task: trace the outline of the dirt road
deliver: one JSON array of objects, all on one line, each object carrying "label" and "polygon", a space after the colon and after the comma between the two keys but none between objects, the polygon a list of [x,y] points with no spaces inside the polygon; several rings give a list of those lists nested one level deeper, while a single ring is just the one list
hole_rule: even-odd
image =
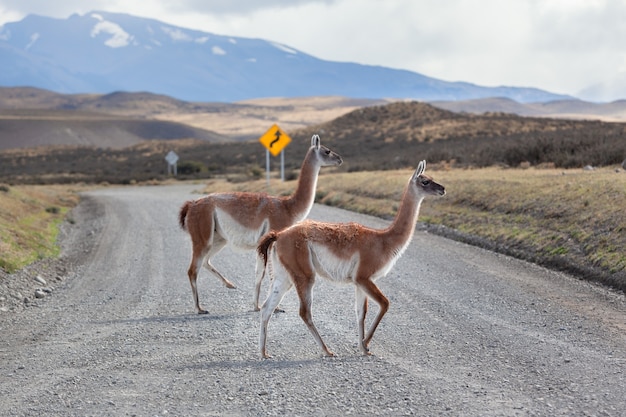
[{"label": "dirt road", "polygon": [[[214,262],[239,288],[227,289],[203,269],[198,282],[201,301],[210,314],[196,315],[186,274],[190,255],[190,240],[177,224],[177,210],[186,199],[195,198],[193,185],[175,186],[112,188],[91,192],[74,214],[75,222],[64,246],[75,264],[54,293],[17,314],[0,314],[0,416],[134,416],[281,415],[562,416],[582,415],[625,416],[626,402],[626,304],[624,296],[520,261],[418,231],[412,243],[390,274],[378,283],[392,303],[370,346],[373,356],[364,358],[357,349],[353,289],[319,282],[315,288],[313,313],[318,329],[337,358],[324,358],[298,315],[297,296],[291,291],[281,305],[287,312],[276,314],[270,323],[267,348],[275,358],[261,361],[258,349],[258,313],[252,311],[254,253],[226,251]],[[309,217],[338,221],[356,220],[379,228],[387,223],[380,220],[318,205]]]}]

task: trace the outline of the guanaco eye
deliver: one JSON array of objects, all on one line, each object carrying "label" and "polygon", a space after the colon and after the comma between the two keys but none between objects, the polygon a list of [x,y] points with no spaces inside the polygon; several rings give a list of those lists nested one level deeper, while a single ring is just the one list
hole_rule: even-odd
[{"label": "guanaco eye", "polygon": [[425,186],[429,185],[431,182],[430,180],[424,179],[421,181],[421,183],[424,187]]},{"label": "guanaco eye", "polygon": [[326,149],[325,152],[328,156],[331,152],[329,149]]}]

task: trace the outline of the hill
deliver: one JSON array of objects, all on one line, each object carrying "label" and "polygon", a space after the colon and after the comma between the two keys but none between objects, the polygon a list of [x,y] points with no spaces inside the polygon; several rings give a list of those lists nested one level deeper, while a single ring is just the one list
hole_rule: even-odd
[{"label": "hill", "polygon": [[100,113],[71,110],[3,110],[0,114],[0,150],[57,145],[71,145],[92,146],[100,148],[122,148],[137,144],[146,140],[170,140],[190,138],[212,142],[224,142],[226,138],[214,132],[174,122],[155,120],[150,120],[111,115]]},{"label": "hill", "polygon": [[32,86],[69,94],[92,92],[105,94],[115,91],[147,91],[189,101],[210,101],[230,102],[263,97],[340,96],[378,99],[391,97],[425,100],[458,100],[499,96],[508,97],[521,102],[550,101],[569,97],[534,88],[508,87],[485,87],[465,82],[448,82],[406,70],[322,60],[286,45],[264,40],[219,35],[175,26],[155,20],[124,14],[95,11],[81,15],[75,14],[65,19],[56,19],[30,14],[21,21],[4,24],[0,29],[0,86]]},{"label": "hill", "polygon": [[474,166],[481,167],[493,165],[517,166],[523,163],[532,165],[547,164],[567,168],[589,165],[603,166],[622,162],[626,157],[625,124],[599,121],[524,117],[504,113],[472,114],[451,112],[420,102],[396,102],[390,104],[359,109],[329,122],[304,129],[298,133],[305,137],[316,132],[323,133],[338,151],[350,156],[343,165],[346,170],[363,170],[392,169],[410,167],[417,155],[432,162],[442,161],[463,166]]},{"label": "hill", "polygon": [[477,114],[499,112],[510,113],[524,116],[579,119],[626,122],[626,99],[608,103],[596,103],[573,99],[567,100],[558,100],[546,102],[522,103],[506,98],[499,97],[482,99],[451,101],[434,101],[430,103],[437,107],[456,112],[464,112]]},{"label": "hill", "polygon": [[357,99],[341,97],[270,98],[249,100],[236,103],[201,103],[181,101],[168,96],[143,92],[139,93],[117,92],[106,94],[62,94],[31,87],[0,87],[0,149],[46,145],[89,145],[118,148],[133,145],[145,139],[177,139],[188,138],[213,141],[235,140],[240,141],[255,140],[274,123],[278,123],[284,130],[291,132],[310,125],[324,122],[361,107],[389,102],[384,100]]},{"label": "hill", "polygon": [[[400,169],[413,166],[416,158],[425,159],[432,163],[465,167],[543,165],[567,168],[589,165],[603,166],[621,163],[626,157],[625,124],[611,122],[524,117],[503,113],[477,114],[455,113],[420,102],[394,102],[389,104],[360,107],[327,122],[313,124],[289,133],[293,140],[285,151],[285,166],[289,175],[298,168],[314,133],[320,134],[323,142],[345,157],[341,170],[351,171]],[[78,180],[94,182],[105,181],[114,183],[166,178],[168,168],[162,159],[172,149],[179,155],[179,178],[206,178],[216,175],[251,178],[262,176],[265,168],[265,149],[256,141],[231,141],[216,143],[192,139],[181,141],[143,141],[130,147],[102,150],[87,146],[17,150],[0,152],[0,182],[17,183],[65,182]],[[267,124],[274,121],[265,119]]]}]

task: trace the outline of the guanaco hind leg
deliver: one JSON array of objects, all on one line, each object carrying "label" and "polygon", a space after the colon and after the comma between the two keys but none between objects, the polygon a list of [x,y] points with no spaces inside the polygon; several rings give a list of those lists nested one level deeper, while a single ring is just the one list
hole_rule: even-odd
[{"label": "guanaco hind leg", "polygon": [[196,309],[199,314],[206,314],[209,312],[200,307],[198,292],[197,287],[197,280],[198,272],[202,265],[205,254],[204,252],[196,253],[198,252],[194,251],[190,265],[188,271],[188,275],[190,283],[192,290],[192,294]]},{"label": "guanaco hind leg", "polygon": [[261,325],[259,343],[260,350],[262,358],[272,358],[267,352],[266,347],[267,329],[269,321],[275,309],[281,301],[285,294],[290,290],[293,285],[291,281],[285,274],[280,274],[274,277],[270,291],[266,300],[261,308]]},{"label": "guanaco hind leg", "polygon": [[259,256],[256,257],[255,274],[255,287],[253,297],[253,307],[254,311],[260,311],[260,306],[259,301],[262,282],[266,274],[266,269],[263,258]]}]

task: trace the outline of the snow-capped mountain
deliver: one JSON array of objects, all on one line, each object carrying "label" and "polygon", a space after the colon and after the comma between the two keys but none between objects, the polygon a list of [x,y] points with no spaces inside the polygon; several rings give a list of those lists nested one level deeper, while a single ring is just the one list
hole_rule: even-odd
[{"label": "snow-capped mountain", "polygon": [[544,102],[568,97],[533,88],[500,87],[492,88],[461,82],[445,82],[413,72],[382,67],[321,60],[285,45],[258,39],[225,36],[173,26],[159,21],[129,15],[104,12],[93,12],[83,15],[73,15],[64,20],[31,15],[18,22],[6,24],[0,28],[0,86],[32,86],[64,93],[108,93],[114,91],[145,91],[162,94],[189,101],[221,101],[230,102],[249,98],[336,95],[359,98],[407,98],[423,100],[460,100],[489,97],[507,97],[520,102]]}]

